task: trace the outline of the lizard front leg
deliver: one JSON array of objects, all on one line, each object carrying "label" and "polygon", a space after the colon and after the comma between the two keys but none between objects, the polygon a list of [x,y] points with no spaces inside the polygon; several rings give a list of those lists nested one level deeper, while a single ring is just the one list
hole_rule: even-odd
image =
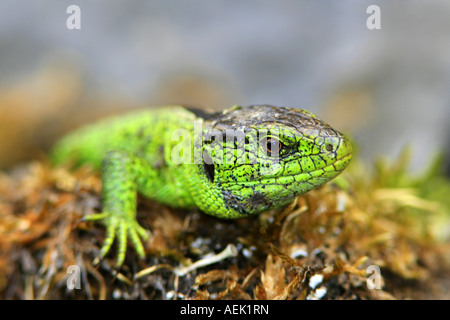
[{"label": "lizard front leg", "polygon": [[[137,183],[137,173],[139,170],[140,160],[136,157],[126,152],[120,151],[111,151],[106,153],[102,163],[102,187],[103,209],[102,213],[86,216],[84,220],[100,220],[106,225],[106,237],[98,259],[102,259],[109,251],[113,243],[115,238],[117,238],[118,248],[116,265],[119,266],[123,263],[125,257],[127,246],[127,240],[129,237],[138,254],[141,258],[145,257],[144,247],[140,239],[148,240],[148,234],[146,230],[139,225],[136,219]],[[99,262],[97,258],[95,262]]]}]

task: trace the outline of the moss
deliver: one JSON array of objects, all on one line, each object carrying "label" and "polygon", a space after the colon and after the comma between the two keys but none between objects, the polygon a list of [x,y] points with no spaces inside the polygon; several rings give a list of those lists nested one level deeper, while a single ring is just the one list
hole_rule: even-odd
[{"label": "moss", "polygon": [[[414,176],[407,170],[408,150],[396,161],[379,160],[372,169],[357,161],[353,162],[340,179],[298,198],[287,207],[245,219],[226,221],[202,214],[195,210],[174,210],[143,198],[139,200],[138,215],[141,225],[153,232],[147,246],[147,258],[141,261],[130,247],[124,264],[119,271],[113,268],[115,255],[113,251],[97,266],[91,265],[105,237],[103,226],[80,221],[83,215],[100,211],[100,180],[97,174],[86,168],[70,172],[62,168],[52,169],[43,162],[34,162],[0,175],[0,299],[7,299],[232,299],[432,299],[448,299],[448,287],[450,280],[450,249],[448,229],[450,222],[450,182],[441,172],[440,157],[422,174]],[[68,268],[72,265],[79,266],[81,290],[67,290]],[[381,272],[380,289],[368,289],[368,266]],[[184,266],[191,266],[200,260],[206,264],[184,275],[178,272]],[[238,253],[230,254],[223,250],[232,243]],[[211,263],[207,254],[219,254]]]}]

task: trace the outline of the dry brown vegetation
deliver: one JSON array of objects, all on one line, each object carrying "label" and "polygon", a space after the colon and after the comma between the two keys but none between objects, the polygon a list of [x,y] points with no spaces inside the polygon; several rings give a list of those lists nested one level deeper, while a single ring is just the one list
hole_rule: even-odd
[{"label": "dry brown vegetation", "polygon": [[[449,213],[449,183],[434,166],[420,177],[411,177],[405,170],[408,158],[406,153],[394,164],[380,161],[371,174],[356,160],[341,179],[298,198],[288,207],[240,220],[226,221],[207,216],[196,211],[173,210],[146,199],[139,199],[138,217],[141,224],[152,232],[150,239],[146,244],[147,258],[140,261],[132,248],[128,249],[125,264],[119,269],[114,268],[114,251],[97,265],[92,265],[105,236],[103,225],[81,221],[83,216],[101,210],[99,175],[85,167],[72,172],[61,168],[52,168],[43,161],[29,163],[0,174],[0,299],[306,299],[449,299],[450,274]],[[76,264],[81,272],[81,289],[68,290],[67,286],[68,268]],[[379,266],[381,273],[381,289],[368,289],[367,280],[370,275],[366,270],[369,265]]]}]

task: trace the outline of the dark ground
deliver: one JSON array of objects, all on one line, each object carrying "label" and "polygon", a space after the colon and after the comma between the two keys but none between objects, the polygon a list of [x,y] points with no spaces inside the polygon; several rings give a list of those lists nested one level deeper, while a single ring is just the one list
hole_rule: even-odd
[{"label": "dark ground", "polygon": [[[402,168],[401,160],[391,165],[379,163],[373,175],[368,177],[357,163],[345,175],[346,181],[338,180],[298,198],[290,206],[254,217],[232,221],[219,220],[196,211],[173,210],[146,199],[139,199],[138,220],[152,235],[146,244],[147,258],[140,261],[132,248],[128,249],[125,264],[118,271],[114,267],[114,249],[97,267],[92,264],[105,237],[103,225],[79,221],[83,216],[101,210],[99,176],[85,167],[73,172],[61,168],[51,169],[42,161],[19,166],[0,176],[0,299],[450,299],[450,244],[442,234],[449,222],[447,203],[437,196],[449,189],[448,181],[433,171],[419,179],[412,179]],[[184,267],[223,251],[230,244],[231,254],[217,257],[218,261],[183,274]],[[381,289],[368,289],[367,280],[370,275],[366,270],[371,265],[378,266],[381,273]],[[80,275],[80,289],[69,290],[67,284],[73,272],[72,265]]]}]

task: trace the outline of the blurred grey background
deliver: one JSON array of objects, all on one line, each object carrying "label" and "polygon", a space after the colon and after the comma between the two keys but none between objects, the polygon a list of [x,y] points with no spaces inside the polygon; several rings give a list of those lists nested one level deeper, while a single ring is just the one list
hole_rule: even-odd
[{"label": "blurred grey background", "polygon": [[[335,127],[351,134],[358,145],[360,155],[368,161],[381,154],[395,159],[406,144],[413,146],[412,169],[418,170],[429,162],[431,156],[439,150],[447,150],[450,144],[450,2],[445,0],[435,1],[367,1],[359,0],[289,1],[245,0],[190,1],[176,0],[165,1],[109,0],[86,1],[40,0],[24,2],[1,0],[0,5],[0,167],[6,167],[35,156],[47,148],[64,131],[98,117],[132,108],[172,103],[217,109],[232,105],[267,104],[305,108],[317,114]],[[81,10],[81,30],[69,30],[66,26],[67,6],[77,4]],[[381,30],[369,30],[366,25],[368,6],[373,4],[381,7]]]}]

